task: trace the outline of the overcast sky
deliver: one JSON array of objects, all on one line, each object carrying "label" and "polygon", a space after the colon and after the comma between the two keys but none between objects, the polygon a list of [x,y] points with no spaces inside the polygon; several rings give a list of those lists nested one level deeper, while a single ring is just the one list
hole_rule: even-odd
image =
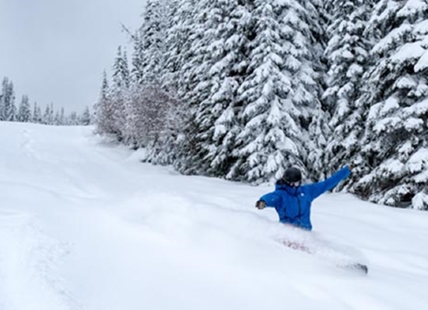
[{"label": "overcast sky", "polygon": [[85,106],[92,106],[98,97],[103,69],[110,70],[117,50],[117,46],[129,44],[128,36],[122,32],[120,22],[132,29],[136,29],[141,23],[141,15],[144,5],[144,0],[0,0],[0,79],[7,75],[14,83],[16,94],[16,104],[20,102],[22,94],[27,94],[32,102],[36,101],[43,106],[52,102],[58,108],[63,106],[68,111],[83,111]]}]

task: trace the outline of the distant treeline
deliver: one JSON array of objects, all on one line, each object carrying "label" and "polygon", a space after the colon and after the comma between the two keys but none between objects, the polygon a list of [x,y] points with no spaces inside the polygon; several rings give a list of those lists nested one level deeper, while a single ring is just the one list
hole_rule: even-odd
[{"label": "distant treeline", "polygon": [[27,122],[51,125],[89,125],[91,122],[91,115],[88,107],[86,107],[85,111],[80,115],[75,112],[66,115],[63,107],[58,112],[52,103],[45,106],[43,110],[35,101],[32,107],[28,95],[23,95],[18,107],[15,103],[15,95],[13,82],[6,77],[2,80],[2,85],[0,93],[0,121],[19,122]]}]

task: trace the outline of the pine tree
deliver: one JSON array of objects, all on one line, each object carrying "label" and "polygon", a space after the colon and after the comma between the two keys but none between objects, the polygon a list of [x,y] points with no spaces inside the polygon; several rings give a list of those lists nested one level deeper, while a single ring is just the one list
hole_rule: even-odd
[{"label": "pine tree", "polygon": [[79,125],[80,119],[79,121],[79,117],[78,117],[76,112],[72,112],[69,116],[66,121],[67,124],[73,126]]},{"label": "pine tree", "polygon": [[138,73],[137,66],[141,62],[141,81],[132,87],[131,94],[126,106],[127,110],[129,131],[131,132],[131,140],[134,147],[145,147],[147,152],[146,161],[156,164],[171,164],[175,157],[176,139],[180,128],[176,121],[176,110],[180,79],[179,73],[182,66],[181,60],[184,42],[187,38],[179,22],[181,15],[180,10],[185,8],[185,1],[175,0],[147,1],[143,24],[139,32],[141,45],[137,40],[136,47],[140,46],[140,58],[134,57],[134,71]]},{"label": "pine tree", "polygon": [[353,160],[361,151],[360,139],[364,133],[364,116],[366,112],[366,106],[357,100],[363,95],[364,81],[362,77],[369,64],[369,52],[372,48],[372,44],[365,35],[366,30],[372,8],[371,1],[361,0],[349,0],[345,2],[337,0],[328,0],[326,6],[331,19],[328,28],[329,42],[325,52],[328,62],[327,88],[323,96],[324,101],[332,114],[330,125],[333,131],[328,140],[328,145],[326,149],[326,165],[334,171]]},{"label": "pine tree", "polygon": [[196,110],[200,96],[196,88],[199,81],[198,77],[199,73],[194,71],[202,64],[201,54],[195,46],[203,35],[203,31],[197,18],[201,18],[198,10],[199,6],[197,1],[193,0],[183,0],[178,12],[179,20],[177,27],[178,36],[184,39],[180,42],[179,51],[176,61],[178,65],[178,74],[176,74],[178,87],[177,96],[180,106],[176,107],[177,129],[177,139],[175,143],[175,159],[173,164],[175,168],[182,173],[187,174],[196,174],[200,173],[201,161],[192,163],[199,148],[196,138],[198,131],[196,121]]},{"label": "pine tree", "polygon": [[59,124],[61,125],[65,125],[65,111],[63,107],[62,106],[61,111],[59,117]]},{"label": "pine tree", "polygon": [[[172,37],[177,37],[177,40],[170,38],[178,45],[177,47],[176,58],[174,62],[177,68],[178,72],[175,76],[178,87],[178,98],[185,104],[184,100],[192,96],[188,94],[193,92],[194,88],[192,84],[192,65],[195,58],[193,54],[194,50],[192,44],[197,41],[201,33],[199,27],[197,27],[197,15],[198,17],[197,5],[198,1],[194,0],[180,0],[181,4],[179,7],[177,14],[177,26],[167,34]],[[166,64],[172,59],[175,59],[171,56],[167,56]]]},{"label": "pine tree", "polygon": [[54,108],[53,103],[50,104],[49,115],[49,119],[50,125],[54,125]]},{"label": "pine tree", "polygon": [[110,90],[110,99],[112,104],[113,116],[113,131],[119,141],[122,141],[126,136],[126,103],[130,85],[130,74],[127,61],[126,51],[122,54],[121,46],[119,47],[117,56],[114,63],[113,70],[113,84]]},{"label": "pine tree", "polygon": [[91,124],[91,115],[89,109],[89,107],[86,107],[81,118],[82,125],[87,126]]},{"label": "pine tree", "polygon": [[185,113],[180,114],[183,124],[178,152],[178,159],[175,163],[176,168],[183,173],[188,174],[206,174],[209,167],[206,157],[208,153],[207,144],[207,132],[210,122],[202,110],[206,111],[210,108],[201,107],[202,102],[209,100],[210,92],[207,73],[212,65],[209,48],[209,46],[214,39],[213,32],[209,25],[211,25],[213,20],[210,16],[210,9],[212,4],[205,0],[200,2],[188,1],[181,13],[187,20],[183,21],[183,28],[188,31],[187,43],[183,46],[181,58],[183,62],[180,73],[181,81],[178,93],[184,106],[179,110]]},{"label": "pine tree", "polygon": [[200,134],[197,138],[200,145],[199,149],[204,150],[206,154],[202,157],[203,161],[208,167],[201,166],[209,175],[224,176],[229,172],[234,162],[232,153],[239,130],[237,117],[240,113],[241,108],[237,92],[239,85],[243,82],[248,64],[247,65],[245,50],[249,40],[247,36],[250,22],[250,14],[245,6],[239,4],[238,0],[225,0],[221,1],[200,1],[200,15],[207,17],[201,24],[202,36],[198,43],[194,45],[196,50],[203,51],[203,62],[196,69],[199,74],[199,80],[195,90],[204,96],[197,98],[196,121]]},{"label": "pine tree", "polygon": [[57,111],[56,110],[53,122],[54,125],[59,126],[63,125],[60,120],[60,113]]},{"label": "pine tree", "polygon": [[42,118],[42,123],[46,125],[52,125],[51,115],[50,106],[48,105],[46,105],[45,111]]},{"label": "pine tree", "polygon": [[8,95],[7,94],[9,90],[9,82],[7,78],[5,77],[2,82],[2,88],[0,94],[0,121],[5,121],[5,102]]},{"label": "pine tree", "polygon": [[369,26],[370,34],[377,42],[372,51],[372,56],[377,60],[365,79],[369,89],[364,99],[370,107],[361,157],[361,166],[366,176],[361,179],[355,188],[356,193],[372,201],[393,206],[412,207],[420,209],[428,209],[428,194],[426,190],[428,185],[428,84],[427,80],[428,70],[428,55],[426,43],[428,36],[428,4],[423,0],[395,1],[382,0],[377,3]]},{"label": "pine tree", "polygon": [[22,98],[21,104],[20,104],[17,117],[17,121],[22,122],[30,122],[32,117],[31,114],[29,99],[27,95],[24,95]]},{"label": "pine tree", "polygon": [[180,72],[183,63],[181,58],[183,46],[184,46],[187,39],[187,30],[183,27],[184,23],[182,19],[183,15],[183,9],[182,0],[170,0],[167,4],[167,10],[165,31],[164,56],[163,54],[164,64],[161,79],[163,88],[170,94],[176,96],[179,88]]},{"label": "pine tree", "polygon": [[[274,8],[274,1],[255,1],[255,8],[253,14],[254,39],[249,43],[249,65],[247,77],[239,89],[240,100],[244,102],[244,109],[239,118],[244,127],[238,137],[238,147],[235,154],[239,159],[232,171],[234,178],[239,177],[241,173],[245,173],[244,178],[253,182],[268,180],[275,177],[280,178],[284,170],[281,166],[287,160],[284,156],[287,151],[294,157],[298,157],[298,147],[292,139],[288,139],[290,143],[285,143],[288,137],[298,137],[298,129],[293,119],[283,109],[293,104],[289,98],[292,92],[290,76],[284,73],[283,48],[285,43],[280,36],[280,28]],[[288,132],[282,127],[289,121]]]},{"label": "pine tree", "polygon": [[40,107],[38,107],[37,102],[34,102],[33,116],[32,121],[34,123],[42,123],[42,116]]},{"label": "pine tree", "polygon": [[16,116],[15,96],[13,83],[8,78],[4,78],[2,84],[2,88],[0,104],[0,120],[7,121],[14,121]]},{"label": "pine tree", "polygon": [[279,7],[282,35],[287,42],[286,47],[286,57],[285,62],[289,65],[287,71],[291,72],[294,92],[293,103],[299,110],[300,114],[298,123],[302,131],[301,141],[305,149],[304,154],[301,158],[308,170],[310,178],[315,179],[323,178],[327,170],[322,160],[327,141],[327,137],[330,133],[328,125],[328,114],[324,111],[321,99],[324,87],[325,71],[323,55],[327,39],[324,29],[323,18],[325,14],[322,0],[309,0],[307,1],[294,1],[286,2]]},{"label": "pine tree", "polygon": [[142,35],[141,30],[137,30],[133,37],[133,52],[131,61],[132,65],[132,68],[130,73],[131,75],[131,79],[132,83],[136,85],[140,85],[144,82],[143,77],[144,77],[143,58],[143,50]]},{"label": "pine tree", "polygon": [[104,72],[103,77],[101,89],[99,98],[95,106],[96,111],[96,115],[95,124],[97,133],[102,134],[116,134],[114,120],[113,114],[114,116],[114,109],[112,101],[110,95],[110,90],[109,86],[106,72]]},{"label": "pine tree", "polygon": [[313,77],[314,73],[311,68],[310,55],[308,57],[309,34],[301,33],[310,28],[302,21],[305,11],[296,1],[280,2],[255,0],[255,8],[253,14],[254,27],[252,33],[253,39],[248,45],[250,63],[247,77],[239,89],[240,99],[245,107],[240,117],[244,127],[238,138],[238,148],[235,154],[239,159],[233,173],[238,176],[244,174],[245,179],[255,183],[282,177],[284,170],[290,165],[305,167],[304,162],[306,158],[305,146],[302,137],[307,137],[312,114],[308,110],[309,106],[319,109],[313,102],[317,99],[313,94],[312,89],[315,83]]},{"label": "pine tree", "polygon": [[140,29],[141,34],[142,52],[141,60],[142,76],[142,84],[152,85],[161,85],[161,79],[163,75],[165,46],[166,24],[166,20],[169,0],[147,0],[144,13],[143,14],[144,21],[142,26]]}]

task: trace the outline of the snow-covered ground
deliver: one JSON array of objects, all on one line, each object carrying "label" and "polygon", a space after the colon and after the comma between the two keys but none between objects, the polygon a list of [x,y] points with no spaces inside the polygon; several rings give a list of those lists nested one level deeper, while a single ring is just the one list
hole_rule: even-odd
[{"label": "snow-covered ground", "polygon": [[[273,209],[259,211],[253,207],[259,196],[271,190],[269,186],[254,187],[210,178],[182,176],[167,168],[139,163],[141,154],[104,142],[92,135],[91,128],[73,127],[50,127],[28,124],[0,123],[0,310],[50,310],[83,309],[93,310],[172,309],[337,309],[426,309],[428,304],[428,213],[372,205],[345,194],[326,194],[313,205],[313,233],[305,233],[279,224]],[[368,275],[336,266],[345,259],[341,255],[367,263],[370,269]],[[285,239],[309,246],[314,255],[283,246]]]}]

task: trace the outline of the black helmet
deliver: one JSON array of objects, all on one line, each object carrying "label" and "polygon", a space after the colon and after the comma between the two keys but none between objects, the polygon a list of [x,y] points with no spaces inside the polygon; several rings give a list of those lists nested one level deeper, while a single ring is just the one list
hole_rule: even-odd
[{"label": "black helmet", "polygon": [[292,167],[286,170],[283,178],[285,182],[286,183],[291,184],[289,183],[301,182],[302,178],[302,176],[301,172],[298,168]]}]

